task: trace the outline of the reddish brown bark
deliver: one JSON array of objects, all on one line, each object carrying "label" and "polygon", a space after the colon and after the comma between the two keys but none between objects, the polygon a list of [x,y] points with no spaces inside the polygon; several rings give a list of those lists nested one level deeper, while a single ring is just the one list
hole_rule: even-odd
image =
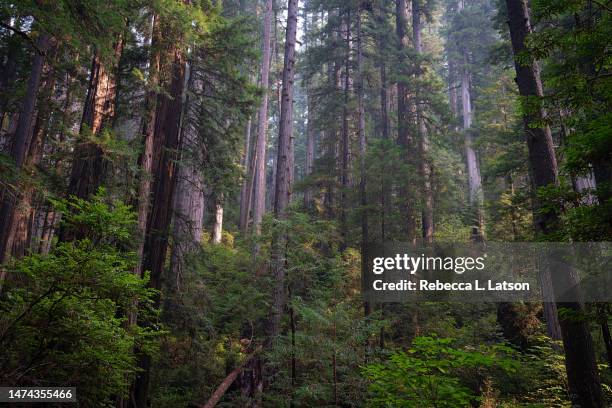
[{"label": "reddish brown bark", "polygon": [[[573,403],[580,406],[598,408],[604,406],[600,382],[596,367],[593,344],[587,320],[574,318],[580,316],[585,312],[583,304],[579,302],[557,303],[558,308],[568,309],[571,313],[567,315],[559,315],[560,324],[565,354],[566,369],[570,394]],[[550,128],[545,123],[546,112],[542,108],[529,103],[529,107],[524,108],[523,117],[529,155],[530,171],[534,189],[551,185],[558,185],[558,170]],[[516,79],[521,97],[536,101],[543,96],[539,67],[533,59],[524,59],[527,52],[526,39],[532,31],[527,0],[506,0],[511,41],[515,60]],[[544,235],[557,231],[560,216],[555,211],[539,212],[542,202],[536,198],[535,203],[534,224],[538,234]],[[553,288],[557,292],[557,284],[567,287],[577,287],[572,271],[568,268],[560,268],[554,271]]]},{"label": "reddish brown bark", "polygon": [[[162,276],[167,253],[175,180],[175,167],[177,151],[179,144],[179,134],[182,109],[186,66],[184,53],[179,42],[169,45],[165,66],[170,78],[165,92],[158,95],[156,111],[153,146],[151,198],[150,210],[147,219],[142,261],[142,271],[150,271],[150,287],[157,289],[161,288]],[[146,355],[140,357],[139,366],[142,370],[136,379],[133,388],[133,397],[131,402],[137,408],[147,406],[149,391],[151,357]]]},{"label": "reddish brown bark", "polygon": [[[45,57],[38,53],[34,57],[26,90],[13,139],[10,155],[14,162],[17,177],[26,163],[34,134],[32,128],[43,71]],[[18,222],[17,215],[18,207],[24,196],[18,188],[14,191],[10,191],[5,188],[0,193],[2,201],[0,205],[0,264],[5,262],[11,250],[15,233],[15,228]],[[51,39],[47,34],[41,34],[36,43],[38,48],[45,51],[50,47]],[[3,269],[0,273],[0,288],[5,276],[5,272]]]},{"label": "reddish brown bark", "polygon": [[[151,56],[150,58],[148,84],[149,89],[145,101],[145,114],[143,119],[142,136],[143,149],[139,158],[140,176],[138,194],[138,232],[139,244],[137,252],[138,259],[142,259],[144,248],[144,240],[148,215],[150,206],[150,200],[152,176],[154,135],[157,112],[157,104],[158,94],[155,89],[159,84],[161,55],[159,50],[161,38],[159,16],[154,14],[152,24]],[[142,276],[142,264],[138,261],[133,272],[138,276]],[[135,315],[131,320],[135,321]]]},{"label": "reddish brown bark", "polygon": [[[100,50],[96,51],[93,57],[91,68],[90,77],[80,130],[80,134],[83,139],[76,146],[73,160],[68,192],[70,196],[75,196],[79,198],[88,198],[96,192],[103,182],[108,163],[104,157],[103,147],[95,140],[110,123],[114,116],[115,112],[117,73],[118,62],[123,50],[123,39],[121,35],[114,46],[113,61],[104,61],[101,57]],[[75,238],[79,235],[77,231],[77,235],[70,238]],[[70,237],[64,236],[65,240]]]}]

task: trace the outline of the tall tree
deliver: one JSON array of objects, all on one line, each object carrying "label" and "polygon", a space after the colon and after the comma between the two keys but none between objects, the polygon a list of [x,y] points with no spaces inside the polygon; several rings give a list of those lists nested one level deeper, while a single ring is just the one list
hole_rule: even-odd
[{"label": "tall tree", "polygon": [[472,123],[473,116],[470,87],[470,77],[467,69],[463,69],[461,73],[461,92],[462,110],[463,126],[465,149],[466,162],[468,173],[468,194],[470,207],[474,210],[475,220],[475,224],[472,230],[472,239],[476,241],[481,241],[485,238],[483,229],[484,225],[482,181],[480,172],[480,168],[474,147]]},{"label": "tall tree", "polygon": [[120,35],[114,46],[113,54],[109,60],[104,58],[100,50],[96,50],[93,57],[80,131],[82,139],[75,149],[68,191],[69,195],[73,195],[79,198],[87,198],[93,194],[103,182],[107,164],[104,154],[103,140],[95,140],[101,139],[103,131],[112,125],[112,120],[115,114],[115,108],[117,92],[117,68],[123,50],[124,38]]},{"label": "tall tree", "polygon": [[[475,220],[472,220],[475,224],[472,230],[472,239],[476,241],[482,241],[484,238],[484,218],[482,182],[478,160],[473,145],[474,140],[472,127],[473,115],[471,96],[471,89],[469,53],[467,49],[463,49],[463,60],[460,74],[461,78],[461,92],[462,112],[465,152],[468,177],[468,194],[470,207],[474,215]],[[460,12],[464,9],[464,4],[462,0],[458,0],[457,7]]]},{"label": "tall tree", "polygon": [[[10,152],[11,158],[14,162],[17,176],[27,160],[27,154],[32,144],[37,142],[32,140],[33,135],[37,136],[32,130],[39,89],[42,77],[45,58],[45,54],[50,46],[51,39],[48,34],[41,33],[36,43],[37,51],[34,56],[27,84],[26,94],[24,96]],[[2,201],[0,205],[0,265],[4,262],[10,254],[15,232],[15,228],[19,217],[17,213],[19,209],[19,203],[24,199],[19,191],[12,192],[2,187],[1,195]],[[0,288],[5,276],[4,269],[0,273]]]},{"label": "tall tree", "polygon": [[[316,118],[314,102],[313,90],[309,80],[305,80],[305,85],[307,96],[307,118],[306,139],[306,162],[305,164],[306,176],[312,175],[314,171],[315,149],[315,118]],[[307,187],[304,192],[304,207],[307,209],[312,210],[313,207],[314,193],[312,188]],[[305,13],[304,20],[304,32],[309,32],[312,28],[308,26],[309,18],[307,13]],[[315,25],[317,21],[316,13],[313,13],[311,25]],[[309,43],[309,37],[306,37],[305,44],[306,52],[308,52]]]},{"label": "tall tree", "polygon": [[175,189],[173,211],[173,243],[171,261],[171,272],[169,278],[170,296],[174,295],[180,288],[182,272],[186,258],[191,254],[196,251],[202,238],[202,226],[204,211],[204,185],[200,168],[202,151],[198,133],[198,104],[194,101],[203,89],[203,81],[190,70],[184,109],[184,117],[181,128],[180,153],[180,160],[176,165]]},{"label": "tall tree", "polygon": [[[410,133],[412,112],[409,100],[409,91],[405,76],[408,75],[400,68],[399,77],[397,84],[397,123],[398,133],[397,144],[404,148],[408,155],[414,155],[414,141]],[[406,241],[410,242],[414,242],[416,238],[416,226],[415,207],[411,189],[407,182],[400,187],[399,193],[402,198],[401,209],[405,219],[403,225],[403,231]],[[408,17],[408,13],[406,0],[396,0],[396,33],[398,38],[400,67],[406,66],[406,57],[409,41],[407,33]]]},{"label": "tall tree", "polygon": [[[285,220],[287,215],[287,209],[291,198],[292,188],[291,184],[293,171],[291,167],[293,163],[293,99],[294,85],[295,51],[297,23],[298,0],[288,0],[287,22],[282,80],[282,96],[279,129],[276,179],[274,201],[274,217],[280,220]],[[274,282],[274,291],[272,303],[272,308],[267,328],[267,334],[270,340],[280,333],[280,323],[285,303],[285,288],[287,231],[280,230],[275,232],[272,243],[271,266]]]},{"label": "tall tree", "polygon": [[[358,129],[359,143],[360,165],[360,182],[359,186],[361,213],[361,260],[362,274],[365,275],[368,265],[368,257],[369,233],[368,226],[367,193],[366,166],[366,150],[367,146],[366,133],[365,106],[364,95],[365,88],[364,74],[362,20],[361,6],[357,13],[357,24],[356,28],[357,40],[357,62],[358,84]],[[367,316],[370,312],[370,305],[366,303],[363,308]]]},{"label": "tall tree", "polygon": [[240,230],[244,233],[248,231],[249,220],[251,212],[251,207],[253,192],[254,176],[252,167],[254,146],[252,146],[251,133],[252,121],[250,116],[246,126],[244,150],[242,164],[245,172],[240,193],[239,226]]},{"label": "tall tree", "polygon": [[269,75],[271,60],[271,46],[272,0],[266,0],[265,7],[263,24],[262,47],[263,49],[261,67],[261,85],[263,92],[261,103],[258,113],[258,120],[257,137],[254,160],[254,186],[253,209],[253,224],[256,234],[261,234],[261,224],[265,210],[266,186],[266,154],[267,140],[268,118],[268,101]]},{"label": "tall tree", "polygon": [[351,63],[350,59],[351,53],[351,9],[347,7],[341,16],[342,21],[340,31],[342,37],[344,49],[343,74],[343,78],[341,82],[343,86],[342,124],[340,146],[341,144],[341,164],[340,179],[341,185],[339,209],[340,232],[342,237],[341,248],[343,249],[347,247],[348,233],[347,217],[348,207],[348,195],[350,184],[350,176],[351,144],[349,125],[349,111],[351,78],[350,74],[351,68]]},{"label": "tall tree", "polygon": [[[138,190],[138,209],[137,215],[138,223],[137,225],[139,242],[137,252],[138,258],[142,259],[144,249],[144,245],[147,223],[151,201],[151,192],[154,145],[154,137],[157,113],[158,94],[157,89],[159,85],[160,78],[161,48],[162,47],[161,38],[160,16],[154,12],[151,18],[152,31],[151,29],[151,45],[147,83],[147,93],[145,99],[145,107],[142,126],[142,149],[138,162],[140,169],[140,176]],[[137,276],[142,276],[142,263],[137,261],[134,271]]]},{"label": "tall tree", "polygon": [[[167,82],[164,93],[159,93],[157,102],[153,146],[153,166],[152,170],[153,180],[151,188],[151,208],[148,215],[143,251],[142,270],[151,272],[150,285],[156,289],[161,289],[161,280],[165,262],[172,211],[175,177],[176,152],[179,146],[179,133],[183,101],[186,61],[181,41],[168,45],[161,70],[166,74]],[[142,355],[139,364],[143,371],[137,376],[134,386],[134,394],[132,400],[135,408],[146,406],[149,393],[150,369],[151,361],[150,356]],[[167,22],[161,22],[163,28]],[[190,0],[184,0],[187,5]]]},{"label": "tall tree", "polygon": [[[432,168],[429,156],[429,138],[424,116],[425,103],[421,90],[416,90],[416,112],[419,153],[419,168],[422,181],[422,235],[424,243],[432,243],[434,231],[433,206],[433,195],[431,179],[432,175]],[[421,20],[421,0],[412,0],[412,19],[413,39],[415,51],[418,59],[423,54],[421,34],[422,27]],[[417,63],[417,75],[423,75],[423,71],[420,63]]]},{"label": "tall tree", "polygon": [[[550,128],[546,124],[546,114],[539,101],[543,95],[543,91],[538,64],[529,53],[526,43],[527,37],[532,31],[528,6],[525,0],[506,0],[511,41],[515,60],[516,79],[520,94],[523,99],[523,115],[529,155],[530,170],[534,189],[559,184],[557,164]],[[558,308],[568,310],[573,313],[559,315],[561,329],[566,360],[566,368],[570,393],[573,402],[579,406],[599,408],[604,406],[600,381],[597,371],[592,340],[587,320],[575,318],[585,312],[583,303],[578,302],[557,303]],[[543,235],[555,232],[559,224],[559,214],[555,211],[539,211],[543,203],[536,197],[534,219],[536,231]],[[555,283],[561,281],[572,281],[573,276],[558,276],[553,281],[553,289],[557,289]],[[573,274],[568,269],[560,269],[557,274]]]}]

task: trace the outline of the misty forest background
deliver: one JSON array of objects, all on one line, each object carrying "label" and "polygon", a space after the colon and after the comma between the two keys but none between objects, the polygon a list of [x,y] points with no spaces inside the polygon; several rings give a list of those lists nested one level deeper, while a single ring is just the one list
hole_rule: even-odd
[{"label": "misty forest background", "polygon": [[612,3],[608,0],[376,0],[0,0],[0,384],[7,386],[76,386],[80,406],[155,407],[315,407],[605,407],[612,403],[612,342],[608,303],[474,303],[364,304],[359,290],[369,242],[612,241],[611,155],[612,149]]}]

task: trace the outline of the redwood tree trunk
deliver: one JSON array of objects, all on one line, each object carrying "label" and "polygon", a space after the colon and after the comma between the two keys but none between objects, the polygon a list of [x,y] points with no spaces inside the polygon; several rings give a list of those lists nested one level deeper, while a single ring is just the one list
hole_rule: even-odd
[{"label": "redwood tree trunk", "polygon": [[261,84],[263,91],[262,100],[258,115],[258,126],[255,156],[254,188],[253,205],[253,224],[255,232],[259,235],[261,232],[261,224],[265,211],[266,189],[266,153],[267,139],[268,117],[268,99],[269,73],[271,61],[271,33],[272,5],[272,0],[266,0],[263,27],[263,51],[261,69]]},{"label": "redwood tree trunk", "polygon": [[[35,54],[31,67],[25,95],[23,101],[10,153],[18,173],[25,164],[33,137],[32,127],[43,70],[45,57],[39,53]],[[9,254],[12,245],[16,223],[16,211],[22,196],[19,192],[1,191],[0,196],[2,200],[0,207],[0,264],[5,262]],[[49,49],[51,38],[45,34],[41,34],[37,41],[37,47],[44,52]],[[6,273],[3,269],[0,273],[0,289]]]},{"label": "redwood tree trunk", "polygon": [[484,231],[483,196],[481,176],[477,157],[473,145],[472,125],[473,115],[471,102],[470,81],[469,72],[465,68],[461,75],[461,93],[464,139],[466,160],[466,164],[468,175],[468,192],[470,208],[474,217],[472,231],[472,239],[479,242],[484,240]]},{"label": "redwood tree trunk", "polygon": [[[292,176],[291,166],[293,162],[292,136],[293,126],[293,103],[295,52],[298,0],[288,0],[287,23],[282,81],[282,93],[278,143],[277,165],[274,202],[274,217],[280,220],[286,219],[286,212],[290,201],[292,190],[291,182]],[[286,249],[287,237],[285,231],[275,231],[272,244],[271,265],[274,281],[274,291],[271,314],[267,326],[267,334],[270,341],[279,334],[281,317],[285,306],[285,299]]]},{"label": "redwood tree trunk", "polygon": [[[559,315],[566,360],[566,366],[570,395],[573,403],[583,407],[604,407],[599,377],[597,372],[593,346],[588,324],[585,320]],[[539,67],[533,59],[525,61],[524,54],[528,51],[525,42],[531,31],[528,6],[525,0],[506,0],[511,41],[515,59],[516,79],[521,97],[530,98],[530,102],[537,100],[543,96]],[[550,129],[545,123],[545,113],[543,109],[530,103],[529,109],[524,108],[524,120],[527,142],[531,175],[535,188],[558,184],[557,164]],[[536,197],[534,220],[536,231],[543,235],[554,232],[558,224],[558,214],[553,211],[543,213],[538,210],[542,204]],[[584,306],[579,302],[566,302],[556,305],[574,312],[570,316],[584,314]],[[553,285],[560,280],[567,282],[572,281],[571,271],[562,269],[553,272],[560,274],[553,281]]]},{"label": "redwood tree trunk", "polygon": [[[150,286],[159,290],[166,257],[174,191],[176,152],[179,146],[179,131],[183,100],[184,81],[186,64],[184,54],[179,45],[172,45],[168,53],[170,77],[170,82],[166,93],[159,94],[157,103],[153,147],[153,164],[152,171],[153,179],[151,189],[151,205],[148,217],[143,250],[142,271],[150,271]],[[146,407],[149,392],[150,356],[144,355],[140,357],[139,366],[142,370],[135,379],[133,402],[135,408]]]},{"label": "redwood tree trunk", "polygon": [[190,75],[188,86],[189,92],[185,104],[185,115],[182,126],[181,146],[180,151],[182,160],[176,164],[175,192],[173,212],[173,243],[171,259],[171,271],[168,279],[169,297],[176,295],[181,286],[182,272],[186,256],[196,251],[201,241],[202,233],[202,221],[204,213],[204,189],[202,176],[199,170],[202,164],[201,155],[202,150],[197,128],[198,115],[197,104],[194,100],[203,91],[203,82],[194,75]]},{"label": "redwood tree trunk", "polygon": [[[429,158],[429,139],[423,113],[425,101],[419,97],[419,92],[417,91],[416,105],[417,123],[419,150],[419,169],[423,184],[422,217],[422,236],[424,243],[432,243],[434,231],[433,208],[433,194],[431,182],[432,168]],[[415,50],[417,54],[422,54],[421,31],[421,21],[420,0],[412,0],[412,8],[413,38]]]},{"label": "redwood tree trunk", "polygon": [[[156,88],[159,84],[161,56],[159,48],[161,39],[159,16],[154,14],[152,24],[151,56],[149,66],[148,89],[145,104],[145,112],[143,120],[142,135],[143,150],[139,158],[140,176],[138,194],[138,232],[139,244],[137,253],[139,261],[143,257],[144,245],[144,241],[150,205],[150,201],[152,177],[154,142],[155,122],[156,124],[158,94]],[[135,275],[142,276],[142,264],[137,261],[134,271]],[[135,317],[132,319],[135,324]]]},{"label": "redwood tree trunk", "polygon": [[102,185],[108,162],[104,159],[102,148],[95,142],[88,140],[88,135],[96,139],[110,123],[115,113],[116,91],[116,79],[118,63],[123,49],[123,38],[119,37],[114,47],[114,60],[110,64],[102,59],[99,51],[95,52],[92,62],[88,90],[81,123],[80,134],[83,140],[76,146],[74,156],[68,190],[68,194],[81,198],[89,198]]}]

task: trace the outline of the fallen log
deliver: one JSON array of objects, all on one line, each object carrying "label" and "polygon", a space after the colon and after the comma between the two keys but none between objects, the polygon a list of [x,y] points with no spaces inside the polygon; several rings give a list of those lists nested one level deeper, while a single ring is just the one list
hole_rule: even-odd
[{"label": "fallen log", "polygon": [[257,354],[262,350],[262,346],[258,346],[245,360],[242,364],[230,372],[220,384],[213,393],[209,399],[204,405],[192,402],[190,405],[190,408],[211,408],[215,407],[220,400],[245,367],[253,358]]}]

